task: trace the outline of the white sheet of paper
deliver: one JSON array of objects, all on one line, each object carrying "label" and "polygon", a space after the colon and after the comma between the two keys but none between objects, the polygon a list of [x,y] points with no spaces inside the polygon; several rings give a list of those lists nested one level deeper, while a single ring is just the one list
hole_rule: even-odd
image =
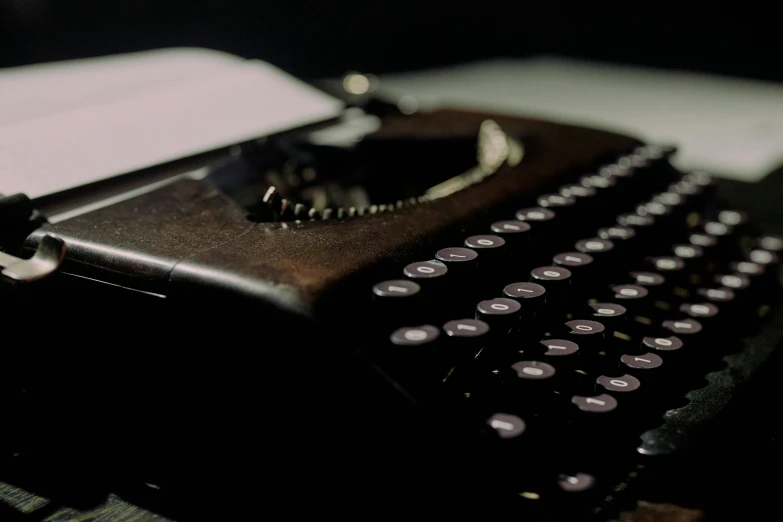
[{"label": "white sheet of paper", "polygon": [[783,162],[783,86],[772,84],[683,72],[624,67],[544,57],[530,60],[502,60],[483,62],[447,69],[381,77],[381,88],[387,92],[416,97],[422,106],[444,105],[494,110],[620,131],[655,143],[676,144],[681,148],[674,161],[683,169],[704,169],[724,176],[751,181],[759,179]]},{"label": "white sheet of paper", "polygon": [[201,49],[169,49],[157,51],[0,70],[0,194],[23,192],[33,198],[151,166],[339,116],[343,108],[342,102],[264,62],[244,60],[227,54]]}]

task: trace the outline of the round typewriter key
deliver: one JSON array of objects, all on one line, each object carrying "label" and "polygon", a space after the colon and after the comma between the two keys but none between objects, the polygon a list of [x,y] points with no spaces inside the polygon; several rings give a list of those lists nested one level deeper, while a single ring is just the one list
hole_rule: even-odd
[{"label": "round typewriter key", "polygon": [[613,241],[626,241],[636,236],[636,232],[632,227],[620,225],[610,227],[605,227],[598,230],[598,236],[602,239]]},{"label": "round typewriter key", "polygon": [[[448,268],[449,273],[455,276],[470,276],[476,272],[478,265],[478,255],[474,250],[460,247],[449,247],[437,251],[435,256],[437,260],[445,264]],[[473,283],[469,281],[467,284]]]},{"label": "round typewriter key", "polygon": [[730,265],[731,270],[740,274],[743,274],[751,278],[752,278],[764,275],[765,269],[763,265],[757,263],[746,261],[740,261],[738,262],[732,262]]},{"label": "round typewriter key", "polygon": [[617,223],[622,226],[631,227],[638,230],[641,229],[646,229],[652,227],[655,223],[655,219],[649,215],[627,214],[622,214],[617,217]]},{"label": "round typewriter key", "polygon": [[644,337],[642,343],[642,349],[648,351],[651,349],[658,351],[669,352],[675,352],[681,350],[683,346],[682,340],[675,336],[669,336],[667,337]]},{"label": "round typewriter key", "polygon": [[565,492],[572,493],[581,493],[592,489],[595,484],[595,479],[590,475],[583,473],[577,473],[575,474],[561,474],[559,477],[558,484],[559,488]]},{"label": "round typewriter key", "polygon": [[615,285],[611,286],[611,290],[614,294],[614,299],[629,300],[644,299],[648,294],[648,290],[642,286],[631,284],[625,285]]},{"label": "round typewriter key", "polygon": [[615,410],[618,404],[615,398],[607,394],[602,394],[594,397],[576,396],[572,396],[572,403],[583,412],[604,414]]},{"label": "round typewriter key", "polygon": [[609,189],[617,185],[617,178],[613,176],[607,176],[595,175],[582,176],[579,181],[583,186],[590,187],[597,189],[600,191]]},{"label": "round typewriter key", "polygon": [[474,250],[468,248],[456,247],[440,249],[436,254],[436,259],[447,264],[452,263],[455,265],[464,263],[468,264],[477,259],[478,255]]},{"label": "round typewriter key", "polygon": [[588,254],[577,252],[567,252],[556,254],[552,259],[554,265],[559,266],[566,267],[572,274],[573,279],[572,284],[580,292],[590,290],[596,283],[597,268],[593,261],[593,257]]},{"label": "round typewriter key", "polygon": [[547,304],[558,308],[564,304],[564,297],[571,283],[572,274],[569,270],[563,267],[552,266],[536,267],[531,272],[531,281],[544,287],[547,292]]},{"label": "round typewriter key", "polygon": [[743,212],[732,210],[724,210],[719,212],[717,217],[719,222],[731,227],[740,227],[746,225],[748,221],[747,215]]},{"label": "round typewriter key", "polygon": [[443,327],[444,332],[451,337],[465,337],[472,338],[482,336],[489,332],[490,329],[488,324],[482,321],[473,319],[463,319],[459,320],[453,320],[446,323]]},{"label": "round typewriter key", "polygon": [[[459,320],[452,320],[443,325],[443,330],[447,336],[447,347],[444,352],[456,351],[458,355],[455,358],[463,361],[472,359],[484,346],[487,340],[490,329],[489,325],[483,321],[472,319],[463,319]],[[453,346],[453,350],[448,349]]]},{"label": "round typewriter key", "polygon": [[536,300],[541,297],[546,293],[546,289],[539,284],[526,282],[519,283],[514,283],[506,286],[503,293],[506,297],[517,300],[525,300],[529,299]]},{"label": "round typewriter key", "polygon": [[497,249],[503,247],[505,244],[505,240],[497,235],[476,235],[468,237],[465,241],[465,246],[469,248],[482,250],[491,249]]},{"label": "round typewriter key", "polygon": [[715,282],[732,290],[737,291],[744,290],[750,286],[750,279],[746,275],[738,273],[732,273],[734,274],[718,275],[715,278]]},{"label": "round typewriter key", "polygon": [[420,292],[421,288],[417,282],[406,280],[390,280],[375,284],[373,287],[373,294],[378,297],[398,299],[401,298],[412,297],[416,295]]},{"label": "round typewriter key", "polygon": [[597,238],[584,239],[577,241],[574,248],[580,252],[587,253],[592,255],[605,253],[611,251],[615,245],[611,241],[595,237]]},{"label": "round typewriter key", "polygon": [[506,332],[513,327],[520,317],[521,306],[519,302],[508,298],[497,298],[481,301],[476,308],[476,318],[483,321],[487,322],[491,327],[496,329],[500,332]]},{"label": "round typewriter key", "polygon": [[663,359],[658,355],[651,352],[638,355],[627,354],[620,356],[619,370],[630,374],[637,377],[641,377],[646,382],[648,382],[652,375],[656,377],[660,375],[660,369],[663,363]]},{"label": "round typewriter key", "polygon": [[524,380],[534,380],[534,381],[551,379],[555,376],[556,372],[555,368],[549,364],[537,361],[521,361],[511,365],[511,367],[516,373],[518,378]]},{"label": "round typewriter key", "polygon": [[570,269],[577,267],[583,267],[592,263],[594,259],[590,255],[578,252],[568,252],[556,254],[553,258],[553,261],[556,265],[568,267]]},{"label": "round typewriter key", "polygon": [[590,186],[586,186],[578,184],[569,184],[561,187],[559,191],[561,195],[568,197],[574,197],[578,199],[583,198],[589,198],[595,196],[597,192],[595,188]]},{"label": "round typewriter key", "polygon": [[677,335],[688,335],[697,334],[702,331],[702,326],[700,322],[691,318],[687,318],[685,319],[664,321],[662,324],[663,327]]},{"label": "round typewriter key", "polygon": [[572,339],[584,350],[586,354],[591,354],[599,352],[606,348],[605,340],[606,340],[604,325],[596,321],[580,319],[568,321],[564,324],[566,336]]},{"label": "round typewriter key", "polygon": [[643,286],[648,288],[662,285],[665,281],[665,278],[659,274],[652,272],[631,272],[631,276],[638,285]]},{"label": "round typewriter key", "polygon": [[487,420],[487,425],[493,429],[497,436],[503,439],[515,439],[524,433],[526,429],[526,424],[522,419],[514,415],[502,413],[496,413]]},{"label": "round typewriter key", "polygon": [[775,253],[770,251],[757,249],[751,251],[748,256],[751,261],[758,264],[766,266],[776,265],[780,263],[779,256]]},{"label": "round typewriter key", "polygon": [[699,319],[711,318],[717,315],[719,311],[718,307],[711,303],[685,303],[680,306],[680,311],[692,317]]},{"label": "round typewriter key", "polygon": [[623,394],[638,390],[641,384],[637,378],[628,374],[626,374],[620,377],[611,377],[604,375],[602,375],[595,380],[599,391]]},{"label": "round typewriter key", "polygon": [[725,287],[719,288],[701,288],[697,290],[697,294],[712,302],[723,303],[727,303],[734,300],[735,295],[732,289]]},{"label": "round typewriter key", "polygon": [[515,220],[505,220],[501,221],[494,222],[490,227],[493,233],[498,234],[502,234],[505,239],[516,239],[516,236],[524,236],[531,228],[529,224],[523,221]]},{"label": "round typewriter key", "polygon": [[699,233],[694,233],[689,236],[689,242],[693,245],[699,246],[704,250],[712,249],[716,246],[718,241],[716,237],[712,235]]},{"label": "round typewriter key", "polygon": [[423,325],[414,327],[402,327],[393,332],[390,338],[392,343],[399,346],[415,346],[424,345],[436,341],[440,334],[439,330],[435,327],[430,325]]},{"label": "round typewriter key", "polygon": [[761,249],[773,252],[779,253],[783,252],[783,238],[776,236],[764,236],[758,239],[758,245]]},{"label": "round typewriter key", "polygon": [[662,256],[658,257],[654,257],[648,258],[648,262],[653,269],[669,274],[675,273],[683,270],[685,266],[684,261],[680,258],[673,256]]},{"label": "round typewriter key", "polygon": [[703,250],[700,246],[685,244],[677,244],[673,246],[673,253],[678,257],[685,260],[696,259],[703,257]]},{"label": "round typewriter key", "polygon": [[411,278],[420,279],[432,279],[442,277],[448,272],[448,268],[443,262],[435,260],[429,260],[431,261],[415,262],[406,266],[403,271],[404,275]]},{"label": "round typewriter key", "polygon": [[554,219],[556,213],[551,210],[540,207],[534,207],[532,208],[522,209],[516,212],[516,218],[521,221],[530,222],[545,222]]},{"label": "round typewriter key", "polygon": [[559,194],[546,194],[538,197],[537,202],[541,207],[550,208],[563,208],[573,206],[577,200],[571,196],[566,196]]},{"label": "round typewriter key", "polygon": [[626,309],[624,306],[612,303],[593,303],[589,305],[592,308],[594,317],[601,318],[604,325],[610,324],[606,321],[610,321],[614,318],[621,318],[625,319],[626,313]]},{"label": "round typewriter key", "polygon": [[604,325],[596,321],[578,319],[566,322],[565,324],[570,330],[571,334],[579,336],[586,336],[599,335],[603,333],[605,329]]},{"label": "round typewriter key", "polygon": [[577,353],[579,349],[577,343],[568,340],[560,339],[547,339],[540,342],[546,349],[544,356],[560,357],[572,355]]}]

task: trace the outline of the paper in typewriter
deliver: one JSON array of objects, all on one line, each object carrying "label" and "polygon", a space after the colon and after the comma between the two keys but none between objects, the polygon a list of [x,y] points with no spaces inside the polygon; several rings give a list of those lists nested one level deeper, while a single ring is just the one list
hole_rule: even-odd
[{"label": "paper in typewriter", "polygon": [[334,118],[340,114],[343,103],[262,61],[249,61],[214,51],[195,49],[172,49],[0,70],[0,194],[23,192],[33,198],[282,131]]}]

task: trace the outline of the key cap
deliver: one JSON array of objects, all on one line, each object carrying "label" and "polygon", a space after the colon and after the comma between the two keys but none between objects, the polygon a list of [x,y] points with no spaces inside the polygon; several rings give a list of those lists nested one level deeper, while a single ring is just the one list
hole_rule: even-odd
[{"label": "key cap", "polygon": [[707,302],[703,303],[684,303],[680,306],[679,310],[688,316],[699,320],[700,324],[714,330],[720,326],[719,308],[715,304]]},{"label": "key cap", "polygon": [[604,303],[594,302],[589,304],[592,317],[599,321],[606,328],[605,335],[607,339],[607,347],[616,350],[625,348],[625,343],[631,340],[629,320],[626,308],[621,305],[613,303]]},{"label": "key cap", "polygon": [[567,252],[557,254],[553,257],[552,261],[555,266],[565,267],[572,275],[572,281],[571,285],[574,292],[586,296],[593,292],[596,284],[597,272],[593,257],[588,254],[577,252]]},{"label": "key cap", "polygon": [[523,411],[533,413],[551,413],[552,406],[559,399],[554,393],[558,381],[556,368],[545,362],[530,360],[523,360],[510,365],[510,371],[503,373],[508,377],[503,379],[508,386],[510,398],[519,404],[519,408]]},{"label": "key cap", "polygon": [[529,223],[516,220],[495,221],[490,227],[492,233],[504,239],[506,243],[506,250],[515,262],[517,261],[517,256],[529,245],[531,237],[530,231],[531,227]]},{"label": "key cap", "polygon": [[443,326],[443,330],[447,337],[444,341],[444,353],[448,355],[454,364],[458,364],[467,362],[475,358],[489,343],[489,334],[490,328],[488,324],[482,321],[473,319],[461,319],[447,322]]},{"label": "key cap", "polygon": [[411,377],[414,381],[413,385],[420,386],[423,382],[427,384],[435,384],[444,377],[449,368],[449,364],[443,361],[441,349],[439,328],[427,324],[418,326],[408,326],[399,328],[390,335],[391,349],[382,354],[392,368],[405,374],[411,373],[405,371],[414,360],[417,368],[416,375]]},{"label": "key cap", "polygon": [[521,307],[520,303],[514,300],[506,298],[497,298],[481,301],[476,308],[476,319],[486,322],[491,328],[497,330],[499,334],[506,333],[514,327],[519,320]]},{"label": "key cap", "polygon": [[413,281],[400,279],[380,282],[373,286],[373,298],[378,309],[377,315],[384,324],[392,324],[396,320],[398,324],[406,322],[416,317],[421,311],[421,288],[419,284]]},{"label": "key cap", "polygon": [[713,269],[711,262],[704,257],[704,251],[702,247],[690,244],[680,243],[673,245],[672,250],[675,256],[683,260],[685,267],[684,269],[688,274],[687,280],[689,285],[699,285],[707,274]]},{"label": "key cap", "polygon": [[634,213],[628,214],[621,214],[617,216],[616,221],[618,225],[631,228],[635,231],[635,240],[636,250],[645,249],[648,251],[655,248],[661,242],[661,238],[656,233],[656,222],[653,216],[647,215],[641,216]]},{"label": "key cap", "polygon": [[637,239],[636,234],[636,230],[631,227],[619,225],[602,228],[598,230],[597,235],[602,239],[611,241],[614,245],[618,253],[624,257],[629,256],[636,257],[639,253],[640,249],[644,246]]},{"label": "key cap", "polygon": [[499,439],[506,440],[512,439],[513,440],[520,438],[525,433],[527,426],[523,419],[515,415],[504,413],[495,413],[487,419],[486,424]]},{"label": "key cap", "polygon": [[687,319],[667,320],[662,323],[662,327],[678,336],[688,336],[697,334],[701,332],[703,328],[700,322],[691,318],[685,318]]},{"label": "key cap", "polygon": [[746,275],[734,272],[736,273],[724,274],[719,274],[714,277],[714,282],[730,289],[736,294],[744,292],[750,285],[750,279]]},{"label": "key cap", "polygon": [[527,282],[520,282],[508,285],[504,288],[503,295],[504,297],[518,301],[521,305],[520,316],[523,321],[531,319],[535,317],[544,310],[546,302],[546,289],[539,284]]},{"label": "key cap", "polygon": [[664,354],[667,360],[676,363],[682,359],[682,355],[686,353],[683,349],[684,345],[683,341],[677,336],[672,335],[665,337],[644,337],[641,344],[640,348],[643,353],[653,351],[653,353],[659,352]]},{"label": "key cap", "polygon": [[656,318],[660,315],[660,311],[653,306],[652,301],[649,297],[648,289],[640,285],[630,284],[622,285],[611,285],[610,290],[613,295],[613,299],[618,301],[626,310],[629,321],[628,327],[630,328],[632,337],[638,335],[651,326]]},{"label": "key cap", "polygon": [[716,261],[734,259],[741,256],[741,251],[735,235],[733,227],[728,226],[718,221],[706,221],[703,225],[703,233],[715,237],[717,243],[713,248],[711,253]]},{"label": "key cap", "polygon": [[753,234],[750,226],[748,217],[745,212],[734,210],[720,210],[717,215],[717,221],[732,228],[736,234],[740,235],[740,236]]},{"label": "key cap", "polygon": [[688,274],[685,269],[686,265],[684,260],[676,256],[656,256],[645,259],[646,264],[651,270],[659,273],[663,276],[670,291],[675,297],[670,297],[679,300],[688,298],[690,282]]},{"label": "key cap", "polygon": [[447,268],[450,274],[457,276],[465,276],[469,277],[475,275],[478,264],[478,255],[476,251],[468,248],[456,247],[442,248],[436,252],[436,260],[442,262]]},{"label": "key cap", "polygon": [[571,278],[572,276],[571,271],[563,267],[551,266],[535,267],[530,274],[530,281],[540,285],[546,289],[547,295],[547,305],[551,314],[558,315],[565,312],[566,297],[570,292]]},{"label": "key cap", "polygon": [[482,271],[485,264],[497,261],[502,255],[506,242],[502,237],[495,235],[475,235],[467,238],[464,243],[465,247],[480,252],[481,257]]},{"label": "key cap", "polygon": [[776,236],[768,235],[760,237],[757,241],[757,245],[759,249],[760,249],[779,254],[783,253],[783,238]]},{"label": "key cap", "polygon": [[620,357],[619,371],[629,374],[646,383],[654,382],[661,374],[660,369],[663,364],[663,359],[658,355],[652,352],[648,352],[640,355],[632,354],[625,354]]},{"label": "key cap", "polygon": [[416,262],[408,264],[403,271],[404,275],[415,280],[420,284],[426,284],[426,281],[431,280],[437,280],[442,278],[447,274],[448,270],[447,266],[443,262],[436,260],[430,260],[428,261]]},{"label": "key cap", "polygon": [[620,402],[626,403],[638,400],[640,393],[641,381],[633,375],[628,374],[624,374],[616,377],[604,375],[599,376],[596,380],[595,387],[595,393],[599,394],[610,393]]},{"label": "key cap", "polygon": [[597,321],[582,319],[574,319],[564,323],[565,327],[566,338],[574,341],[587,353],[596,352],[601,351],[606,345],[606,329],[604,325]]},{"label": "key cap", "polygon": [[[518,210],[515,215],[516,219],[531,224],[531,241],[535,241],[539,248],[545,251],[550,248],[554,240],[553,234],[555,230],[556,222],[560,222],[556,218],[556,212],[546,208],[540,207],[532,207]],[[532,252],[534,257],[531,261],[538,263],[534,252]]]},{"label": "key cap", "polygon": [[572,397],[571,401],[580,414],[579,420],[594,420],[593,417],[600,416],[607,416],[616,410],[618,405],[617,401],[613,396],[606,394],[602,394],[594,396],[582,396],[576,395]]}]

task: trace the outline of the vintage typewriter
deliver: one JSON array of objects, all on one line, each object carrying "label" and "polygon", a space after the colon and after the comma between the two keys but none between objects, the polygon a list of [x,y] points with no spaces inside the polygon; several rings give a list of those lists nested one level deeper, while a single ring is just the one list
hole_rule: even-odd
[{"label": "vintage typewriter", "polygon": [[[224,510],[383,516],[393,513],[480,513],[529,520],[615,519],[644,501],[686,505],[728,491],[718,469],[740,471],[723,452],[752,455],[748,413],[756,413],[753,377],[771,365],[783,331],[779,290],[780,226],[759,210],[766,189],[715,180],[703,172],[679,172],[668,160],[677,150],[609,132],[517,117],[449,110],[405,114],[376,98],[361,106],[381,118],[382,127],[350,146],[315,143],[307,128],[240,145],[211,163],[205,174],[173,177],[141,193],[50,224],[47,209],[62,202],[7,195],[3,200],[4,381],[3,481],[46,495],[63,505],[88,509],[111,493],[154,512],[185,520]],[[743,477],[734,475],[732,488],[742,488]]]}]

